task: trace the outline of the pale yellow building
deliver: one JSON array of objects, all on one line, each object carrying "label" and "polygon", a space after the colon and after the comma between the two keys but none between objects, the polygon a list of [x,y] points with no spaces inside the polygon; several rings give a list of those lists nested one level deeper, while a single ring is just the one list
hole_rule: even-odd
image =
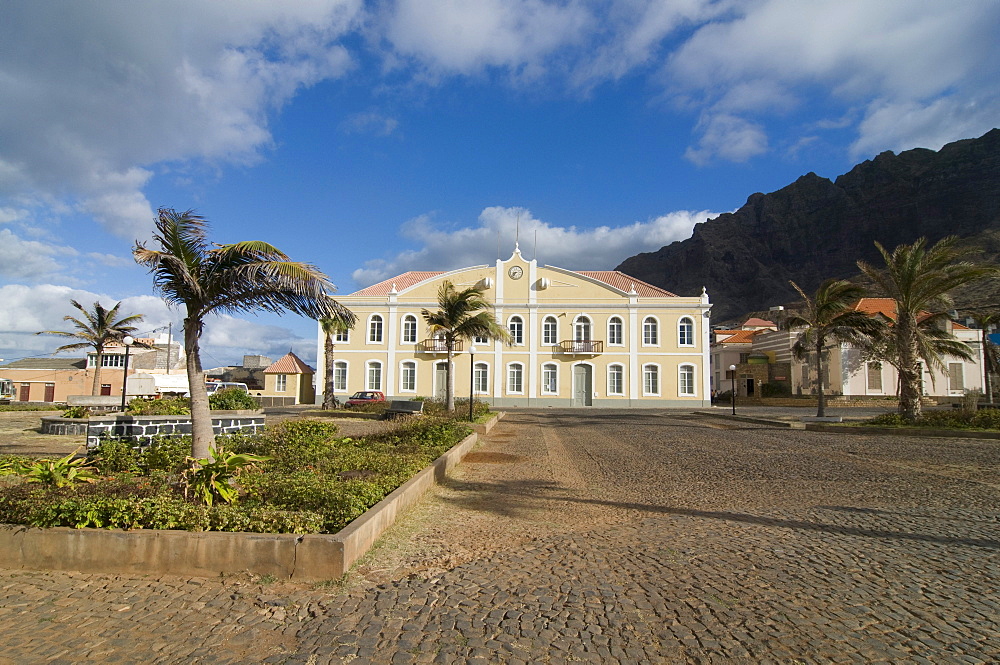
[{"label": "pale yellow building", "polygon": [[[476,398],[498,406],[693,407],[709,406],[709,296],[680,297],[616,271],[574,271],[527,261],[516,249],[509,260],[446,272],[408,272],[337,299],[359,318],[355,329],[335,337],[334,366],[335,393],[342,398],[358,390],[381,390],[390,399],[412,399],[417,396],[442,397],[445,389],[446,352],[442,340],[431,339],[421,309],[436,311],[438,287],[447,279],[460,289],[478,285],[485,287],[484,297],[494,304],[495,318],[512,333],[511,345],[484,340],[462,341],[454,359],[456,397],[467,398],[473,386]],[[317,382],[324,376],[323,332],[319,330]]]}]

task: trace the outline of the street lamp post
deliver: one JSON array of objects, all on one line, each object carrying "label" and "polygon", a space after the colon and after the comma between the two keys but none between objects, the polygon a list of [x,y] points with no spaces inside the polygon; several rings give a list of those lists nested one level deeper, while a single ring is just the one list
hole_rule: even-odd
[{"label": "street lamp post", "polygon": [[735,377],[736,365],[734,364],[729,367],[731,374],[732,387],[731,390],[731,395],[732,415],[736,416],[736,388]]},{"label": "street lamp post", "polygon": [[469,350],[470,354],[470,392],[469,415],[470,422],[473,422],[474,418],[474,410],[473,412],[474,402],[475,373],[474,356],[476,350],[475,346],[470,346]]},{"label": "street lamp post", "polygon": [[126,395],[127,377],[130,348],[135,339],[130,336],[125,336],[122,341],[125,346],[125,352],[123,374],[123,382],[122,391],[121,410],[124,414],[126,407]]}]

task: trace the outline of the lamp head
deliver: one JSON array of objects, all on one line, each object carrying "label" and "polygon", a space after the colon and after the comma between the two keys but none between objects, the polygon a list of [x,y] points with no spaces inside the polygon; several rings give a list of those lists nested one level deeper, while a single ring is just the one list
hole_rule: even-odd
[{"label": "lamp head", "polygon": [[131,346],[134,342],[135,341],[133,337],[129,336],[125,336],[122,341],[125,346]]}]

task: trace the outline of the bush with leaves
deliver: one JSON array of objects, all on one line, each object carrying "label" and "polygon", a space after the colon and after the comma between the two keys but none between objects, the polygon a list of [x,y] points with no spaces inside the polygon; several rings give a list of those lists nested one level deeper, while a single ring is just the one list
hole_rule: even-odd
[{"label": "bush with leaves", "polygon": [[179,473],[187,466],[186,461],[191,451],[191,436],[163,436],[155,437],[142,451],[140,458],[140,464],[146,473],[157,471],[169,473]]},{"label": "bush with leaves", "polygon": [[266,460],[268,457],[234,453],[221,448],[210,448],[211,457],[203,459],[189,458],[190,466],[182,475],[185,496],[192,496],[206,505],[211,506],[219,499],[227,503],[235,501],[240,491],[236,484],[236,480],[246,469]]},{"label": "bush with leaves", "polygon": [[80,419],[91,417],[91,412],[89,408],[85,406],[75,406],[67,408],[63,413],[61,417],[66,418]]},{"label": "bush with leaves", "polygon": [[136,473],[140,471],[140,454],[132,440],[128,438],[103,438],[96,448],[88,452],[88,461],[104,475],[110,475],[120,473]]},{"label": "bush with leaves", "polygon": [[260,405],[256,399],[245,391],[239,388],[227,388],[216,392],[209,397],[209,405],[211,410],[256,410],[260,409]]},{"label": "bush with leaves", "polygon": [[164,416],[187,415],[190,413],[190,400],[187,398],[180,397],[176,398],[153,399],[139,398],[135,398],[130,401],[126,409],[126,413],[130,415],[147,416]]},{"label": "bush with leaves", "polygon": [[23,478],[25,482],[46,484],[63,487],[79,482],[94,482],[97,478],[94,467],[86,466],[86,458],[76,458],[77,450],[62,458],[56,459],[40,459],[24,465],[15,472]]}]

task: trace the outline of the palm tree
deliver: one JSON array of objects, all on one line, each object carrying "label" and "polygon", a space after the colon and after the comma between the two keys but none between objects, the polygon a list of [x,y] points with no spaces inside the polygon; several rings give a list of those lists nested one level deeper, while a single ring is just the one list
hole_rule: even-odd
[{"label": "palm tree", "polygon": [[790,314],[782,324],[788,329],[801,329],[792,351],[797,358],[804,359],[814,353],[818,387],[817,391],[818,403],[817,417],[825,417],[825,403],[823,361],[823,354],[830,344],[846,342],[861,346],[870,335],[876,334],[880,324],[877,320],[853,308],[855,304],[864,294],[864,289],[845,280],[828,279],[820,285],[814,297],[810,298],[794,281],[790,282],[805,302],[805,308],[803,312]]},{"label": "palm tree", "polygon": [[451,282],[446,280],[440,286],[437,296],[439,310],[433,313],[424,308],[421,313],[427,323],[432,335],[443,335],[447,351],[446,376],[446,407],[448,411],[454,411],[454,378],[452,369],[455,341],[463,339],[471,339],[477,337],[506,342],[510,342],[510,333],[500,325],[488,310],[491,306],[483,297],[484,288],[476,286],[459,291]]},{"label": "palm tree", "polygon": [[998,269],[959,260],[966,252],[955,246],[959,238],[952,236],[943,239],[928,249],[926,238],[921,238],[910,245],[900,245],[890,253],[879,243],[875,243],[885,262],[885,268],[879,269],[863,261],[858,261],[858,266],[886,296],[895,300],[896,312],[895,321],[887,328],[881,345],[886,353],[886,360],[896,367],[899,377],[899,413],[906,421],[915,421],[921,413],[920,391],[921,379],[920,361],[935,367],[943,367],[943,355],[971,359],[972,355],[968,346],[954,339],[943,327],[952,302],[948,294],[951,290],[977,280],[998,274]]},{"label": "palm tree", "polygon": [[184,306],[186,314],[183,324],[192,417],[192,457],[208,459],[214,439],[207,394],[200,357],[200,341],[206,316],[213,313],[239,313],[263,310],[279,314],[288,311],[315,319],[334,317],[353,323],[355,315],[327,295],[334,288],[323,273],[310,264],[292,261],[280,250],[263,241],[245,241],[223,245],[211,244],[207,239],[207,222],[193,211],[179,212],[162,207],[158,212],[153,239],[160,249],[147,249],[143,243],[136,242],[133,253],[137,263],[147,266],[153,276],[154,287],[169,304]]},{"label": "palm tree", "polygon": [[44,331],[35,334],[57,335],[77,339],[79,342],[64,345],[57,348],[56,352],[89,348],[94,348],[96,355],[92,391],[92,395],[100,395],[102,365],[105,347],[112,342],[119,342],[138,329],[131,324],[140,322],[144,316],[140,314],[131,315],[118,319],[121,302],[108,309],[104,308],[99,302],[95,302],[89,311],[76,301],[71,299],[71,304],[83,315],[82,320],[68,315],[62,320],[71,322],[75,330],[70,332],[62,331]]},{"label": "palm tree", "polygon": [[322,409],[327,410],[333,408],[335,403],[334,386],[334,371],[333,362],[334,346],[333,339],[334,335],[347,331],[351,326],[343,319],[336,317],[324,317],[319,320],[320,328],[324,336],[324,385]]}]

